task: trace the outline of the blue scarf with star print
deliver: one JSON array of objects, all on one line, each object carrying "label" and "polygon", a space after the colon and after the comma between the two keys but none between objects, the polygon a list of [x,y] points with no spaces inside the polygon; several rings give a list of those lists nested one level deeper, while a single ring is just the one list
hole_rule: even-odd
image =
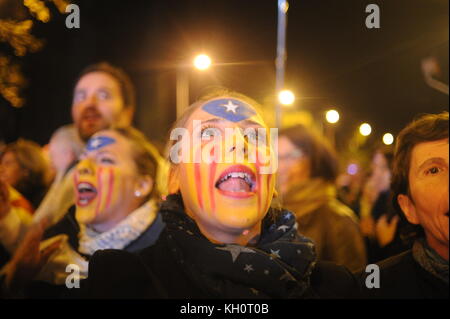
[{"label": "blue scarf with star print", "polygon": [[234,244],[221,245],[212,243],[202,235],[195,222],[185,214],[181,195],[170,195],[162,205],[160,211],[166,226],[163,236],[167,239],[170,249],[168,253],[173,254],[174,259],[181,264],[192,281],[198,285],[208,295],[214,298],[299,298],[304,296],[310,285],[309,279],[316,261],[316,255],[312,241],[297,234],[295,216],[287,210],[278,210],[270,209],[263,222],[261,235],[256,246],[242,246]]}]

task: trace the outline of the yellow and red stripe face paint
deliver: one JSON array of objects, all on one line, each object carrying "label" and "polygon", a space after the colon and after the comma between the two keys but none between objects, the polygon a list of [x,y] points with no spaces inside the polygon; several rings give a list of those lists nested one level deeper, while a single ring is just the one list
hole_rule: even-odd
[{"label": "yellow and red stripe face paint", "polygon": [[[256,163],[250,163],[246,157],[243,161],[235,161],[231,163],[224,160],[227,151],[224,146],[231,144],[224,140],[227,136],[225,135],[219,144],[212,147],[210,143],[217,143],[216,139],[194,143],[191,152],[193,159],[188,163],[180,163],[180,188],[185,205],[194,219],[201,219],[203,224],[208,224],[215,227],[244,229],[252,227],[263,219],[269,208],[274,193],[275,179],[275,174],[261,174],[261,168],[264,164],[259,161],[262,156],[262,152],[267,152],[267,147],[257,147]],[[232,196],[218,189],[216,183],[224,172],[236,170],[252,172],[256,186],[247,194],[237,192]],[[205,162],[202,153],[206,150],[211,150],[211,158],[220,153],[222,158],[217,158],[211,163]],[[230,127],[239,127],[239,124],[230,124]],[[215,149],[220,147],[221,152],[214,153]],[[246,140],[243,145],[248,146]],[[255,116],[256,121],[260,119]],[[210,116],[207,118],[215,118]]]},{"label": "yellow and red stripe face paint", "polygon": [[[76,173],[74,174],[75,194],[77,208],[76,211],[76,217],[78,221],[87,224],[102,220],[108,217],[104,215],[109,209],[120,197],[120,189],[117,180],[120,180],[120,170],[115,167],[107,167],[97,166],[91,159],[85,159],[78,164]],[[80,201],[80,194],[76,187],[82,183],[87,183],[93,186],[97,194],[86,204],[82,204]],[[88,166],[92,174],[79,174],[78,172],[85,170]]]},{"label": "yellow and red stripe face paint", "polygon": [[103,229],[109,225],[113,225],[118,223],[130,213],[130,207],[133,208],[135,204],[134,188],[136,182],[139,177],[133,157],[130,144],[127,139],[112,131],[105,131],[97,134],[89,140],[83,158],[76,167],[74,175],[75,195],[77,208],[76,213],[76,217],[79,222],[99,226]]}]

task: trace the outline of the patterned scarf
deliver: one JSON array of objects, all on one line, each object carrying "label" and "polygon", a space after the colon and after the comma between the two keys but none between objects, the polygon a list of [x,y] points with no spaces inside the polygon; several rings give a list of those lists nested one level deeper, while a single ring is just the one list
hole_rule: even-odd
[{"label": "patterned scarf", "polygon": [[423,268],[441,280],[448,284],[449,284],[449,263],[439,255],[427,244],[425,238],[420,239],[415,241],[412,249],[413,257],[419,264]]},{"label": "patterned scarf", "polygon": [[122,250],[141,235],[150,225],[154,220],[157,214],[157,208],[154,200],[151,200],[146,203],[134,211],[113,228],[108,231],[101,233],[95,231],[83,224],[80,224],[79,243],[79,252],[86,255],[93,255],[97,250],[104,249],[117,249]]},{"label": "patterned scarf", "polygon": [[258,244],[254,246],[242,246],[235,244],[214,244],[202,235],[194,221],[185,214],[181,196],[177,195],[170,195],[162,205],[161,212],[166,225],[164,233],[174,258],[185,270],[187,276],[201,287],[207,295],[213,298],[294,298],[302,296],[310,286],[309,277],[315,264],[316,256],[313,243],[309,239],[297,235],[295,217],[291,212],[270,210],[263,222],[261,235]]}]

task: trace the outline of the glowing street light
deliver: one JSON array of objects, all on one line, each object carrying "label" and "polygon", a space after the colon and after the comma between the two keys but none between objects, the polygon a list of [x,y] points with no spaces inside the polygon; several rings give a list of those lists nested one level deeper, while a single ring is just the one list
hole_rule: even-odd
[{"label": "glowing street light", "polygon": [[202,54],[195,56],[194,62],[193,62],[195,67],[200,70],[205,70],[209,68],[211,64],[211,60],[208,55]]},{"label": "glowing street light", "polygon": [[292,91],[288,90],[283,90],[279,93],[278,97],[281,104],[286,105],[292,105],[295,100],[295,96]]},{"label": "glowing street light", "polygon": [[336,123],[338,122],[340,117],[338,112],[335,110],[328,110],[326,113],[326,119],[328,123]]},{"label": "glowing street light", "polygon": [[372,130],[371,126],[367,123],[364,123],[360,125],[359,130],[360,134],[364,136],[366,136],[370,135]]},{"label": "glowing street light", "polygon": [[[177,69],[176,76],[176,111],[177,117],[181,115],[188,106],[189,104],[189,71],[192,67],[192,65],[189,64],[185,65],[179,65]],[[193,66],[198,70],[203,71],[209,68],[211,64],[211,60],[206,54],[201,54],[197,55],[193,61]]]},{"label": "glowing street light", "polygon": [[394,137],[391,133],[387,133],[383,135],[383,143],[386,145],[391,145],[394,141]]}]

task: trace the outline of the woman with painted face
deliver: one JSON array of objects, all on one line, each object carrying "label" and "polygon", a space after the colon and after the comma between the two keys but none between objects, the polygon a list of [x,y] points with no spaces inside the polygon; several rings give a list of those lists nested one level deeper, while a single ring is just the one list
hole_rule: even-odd
[{"label": "woman with painted face", "polygon": [[[7,282],[28,280],[35,275],[37,280],[49,282],[53,284],[64,284],[67,276],[66,265],[75,264],[82,279],[87,275],[89,257],[100,249],[121,249],[134,252],[153,244],[158,237],[163,227],[163,222],[157,211],[158,192],[155,183],[160,158],[156,150],[139,131],[131,128],[121,128],[97,132],[88,142],[86,148],[75,168],[74,181],[76,208],[57,224],[47,230],[44,236],[48,239],[40,243],[40,253],[38,250],[43,228],[35,228],[27,235],[10,263],[6,268]],[[52,256],[44,263],[41,258],[47,258],[52,251]],[[39,291],[34,290],[33,295],[39,296]],[[14,278],[17,273],[23,278]],[[20,269],[28,269],[25,273]]]},{"label": "woman with painted face", "polygon": [[346,268],[327,263],[317,263],[313,241],[297,234],[294,215],[289,211],[271,208],[274,191],[276,163],[270,135],[266,125],[256,110],[257,103],[242,95],[225,90],[196,101],[177,122],[172,130],[168,150],[171,166],[169,174],[169,196],[162,204],[160,212],[166,225],[156,244],[135,254],[114,250],[99,251],[91,258],[88,279],[81,284],[83,297],[94,298],[275,298],[336,297],[343,298],[352,294],[356,286],[355,279]]}]

